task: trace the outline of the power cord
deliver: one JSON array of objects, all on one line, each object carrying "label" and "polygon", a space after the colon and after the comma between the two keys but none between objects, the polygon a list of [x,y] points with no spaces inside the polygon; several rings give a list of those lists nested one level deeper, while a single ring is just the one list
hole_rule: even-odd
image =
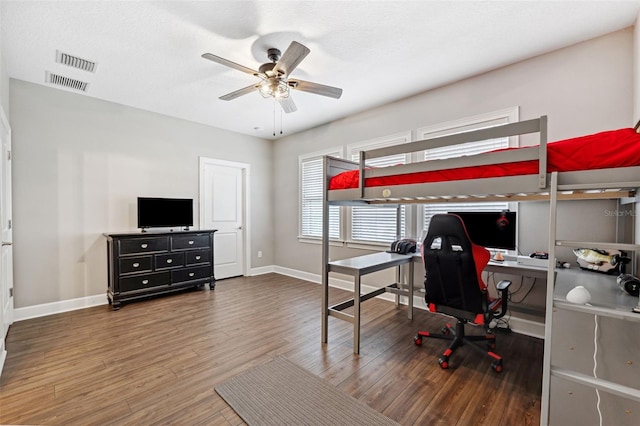
[{"label": "power cord", "polygon": [[[594,378],[598,378],[596,373],[597,367],[597,357],[596,359],[598,348],[597,340],[598,328],[598,315],[594,315],[594,320],[595,324],[594,331],[594,345],[593,362],[594,360],[593,374]],[[599,389],[595,388],[596,393],[597,397],[597,409],[599,417],[599,425],[602,426],[603,422],[602,411],[601,413],[600,404],[601,400],[600,398]]]},{"label": "power cord", "polygon": [[[519,301],[514,301],[510,296],[510,301],[512,301],[514,303],[520,303],[524,301],[529,295],[535,286],[535,281],[536,283],[537,278],[533,278],[533,280],[530,287],[525,294]],[[520,291],[520,287],[519,289],[516,291]],[[516,292],[512,293],[515,294],[515,293]]]}]

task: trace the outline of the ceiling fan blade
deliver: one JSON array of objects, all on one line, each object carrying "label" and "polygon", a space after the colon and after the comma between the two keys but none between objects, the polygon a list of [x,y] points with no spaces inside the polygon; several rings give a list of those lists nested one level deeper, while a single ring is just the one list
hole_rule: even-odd
[{"label": "ceiling fan blade", "polygon": [[310,49],[295,41],[293,41],[289,46],[273,69],[274,72],[285,75],[289,75],[310,52]]},{"label": "ceiling fan blade", "polygon": [[289,86],[297,90],[303,91],[315,94],[329,97],[337,99],[341,97],[342,93],[342,89],[335,87],[320,84],[296,79],[289,79],[288,82]]},{"label": "ceiling fan blade", "polygon": [[257,90],[256,89],[258,85],[252,85],[246,87],[227,94],[220,97],[219,98],[219,99],[227,101],[232,100],[241,96],[249,93],[255,90]]},{"label": "ceiling fan blade", "polygon": [[205,53],[201,56],[204,58],[212,61],[229,67],[246,73],[258,76],[259,72],[250,68],[244,66],[231,61],[209,53]]},{"label": "ceiling fan blade", "polygon": [[277,99],[285,113],[289,113],[297,111],[297,108],[290,95],[287,97],[277,98]]}]

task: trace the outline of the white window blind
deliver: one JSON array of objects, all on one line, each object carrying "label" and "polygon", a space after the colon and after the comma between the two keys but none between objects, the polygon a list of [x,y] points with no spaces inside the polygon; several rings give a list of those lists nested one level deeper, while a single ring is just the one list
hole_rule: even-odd
[{"label": "white window blind", "polygon": [[485,152],[508,147],[508,138],[500,138],[487,140],[476,142],[471,142],[449,146],[435,148],[424,151],[424,160],[442,159],[479,154]]},{"label": "white window blind", "polygon": [[[401,222],[400,229],[400,235],[397,235],[397,223],[396,218],[397,212],[397,208],[391,206],[387,207],[353,206],[351,213],[351,239],[360,242],[384,242],[389,243],[404,236],[406,226],[405,221],[405,206],[400,207]],[[372,159],[367,161],[367,166],[376,167],[381,167],[397,165],[406,163],[406,154],[398,154],[390,156]],[[352,153],[352,161],[359,161],[359,151]]]},{"label": "white window blind", "polygon": [[[300,194],[301,199],[300,216],[300,236],[305,237],[322,238],[322,205],[323,175],[322,171],[323,165],[323,158],[317,156],[300,160],[300,183],[301,187]],[[329,211],[329,237],[333,239],[340,239],[340,211],[338,206],[330,206]],[[328,155],[338,156],[336,152]]]}]

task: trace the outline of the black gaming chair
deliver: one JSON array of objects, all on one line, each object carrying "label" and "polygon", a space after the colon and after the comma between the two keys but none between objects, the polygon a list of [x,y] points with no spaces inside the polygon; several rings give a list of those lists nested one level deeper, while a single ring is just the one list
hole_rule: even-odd
[{"label": "black gaming chair", "polygon": [[[439,214],[432,217],[427,235],[421,247],[426,271],[425,288],[426,292],[425,299],[430,311],[445,314],[457,318],[455,329],[448,323],[442,330],[442,335],[419,331],[414,338],[415,345],[421,345],[424,337],[453,340],[438,361],[443,370],[449,367],[449,358],[458,347],[466,344],[492,358],[492,368],[497,372],[502,371],[502,358],[492,351],[495,347],[495,337],[489,325],[493,319],[501,318],[507,311],[507,302],[508,288],[512,281],[502,280],[496,285],[501,297],[493,300],[489,295],[485,284],[482,279],[482,272],[490,258],[489,252],[483,247],[474,244],[470,239],[461,218],[454,214]],[[486,335],[476,336],[466,336],[464,327],[466,323],[486,326]],[[486,341],[488,349],[482,347],[477,341]]]}]

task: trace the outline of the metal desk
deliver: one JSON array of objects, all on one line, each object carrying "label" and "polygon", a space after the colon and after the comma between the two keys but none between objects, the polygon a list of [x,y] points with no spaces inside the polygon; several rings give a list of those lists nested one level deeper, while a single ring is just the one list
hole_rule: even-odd
[{"label": "metal desk", "polygon": [[[328,317],[331,316],[354,323],[354,353],[358,355],[360,347],[360,306],[362,302],[386,292],[396,293],[396,303],[399,304],[399,295],[408,296],[408,318],[413,319],[413,281],[414,269],[413,254],[404,255],[393,253],[380,252],[366,255],[328,262],[328,272],[340,273],[354,276],[354,283],[353,298],[332,306],[328,306],[328,298],[323,298],[323,328],[324,332],[322,337],[323,343],[327,342]],[[393,267],[398,267],[397,282],[365,294],[361,294],[361,277],[368,274],[384,270]],[[404,285],[399,283],[400,279],[400,265],[409,265],[407,289],[402,289]],[[354,306],[353,316],[341,311]]]},{"label": "metal desk", "polygon": [[498,261],[490,260],[483,271],[494,272],[505,274],[519,275],[528,277],[545,279],[546,281],[548,268],[547,267],[527,265],[521,264],[515,261],[508,260]]}]

